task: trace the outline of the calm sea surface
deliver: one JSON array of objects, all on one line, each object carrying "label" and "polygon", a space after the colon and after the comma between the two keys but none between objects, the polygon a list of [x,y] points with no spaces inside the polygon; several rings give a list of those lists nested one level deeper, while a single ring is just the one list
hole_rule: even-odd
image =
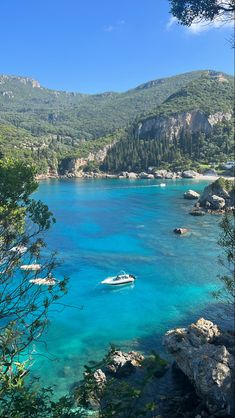
[{"label": "calm sea surface", "polygon": [[[166,181],[167,187],[159,188],[160,180],[66,180],[62,181],[52,180],[42,182],[35,197],[39,198],[49,206],[58,221],[47,236],[48,246],[51,250],[58,250],[62,264],[56,273],[58,278],[66,275],[70,276],[69,293],[62,299],[65,304],[83,307],[83,310],[58,306],[56,311],[51,312],[51,324],[44,339],[47,345],[37,344],[36,350],[42,354],[33,366],[36,373],[41,376],[45,384],[57,384],[57,393],[62,393],[69,388],[70,383],[80,379],[84,364],[93,359],[100,359],[112,342],[123,349],[134,349],[148,351],[153,348],[162,352],[161,341],[162,334],[171,327],[183,325],[194,319],[213,304],[211,292],[217,284],[218,265],[217,258],[220,251],[216,243],[219,232],[218,222],[220,218],[216,216],[194,217],[187,214],[194,202],[183,199],[183,192],[191,188],[200,192],[208,182],[191,180]],[[139,276],[133,286],[106,288],[99,282],[106,277],[117,273],[122,269]],[[186,236],[177,236],[172,232],[175,227],[188,227],[191,232]]]}]

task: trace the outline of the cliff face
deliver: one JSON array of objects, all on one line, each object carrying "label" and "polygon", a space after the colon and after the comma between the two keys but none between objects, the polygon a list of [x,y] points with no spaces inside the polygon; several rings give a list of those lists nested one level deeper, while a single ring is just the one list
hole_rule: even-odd
[{"label": "cliff face", "polygon": [[155,139],[165,136],[172,140],[174,136],[178,138],[182,129],[188,129],[191,133],[202,132],[208,134],[212,132],[213,126],[220,122],[224,120],[230,120],[233,114],[229,113],[218,112],[212,115],[207,116],[203,111],[195,111],[185,112],[166,117],[167,116],[158,116],[147,119],[139,123],[135,131],[135,137],[142,139]]},{"label": "cliff face", "polygon": [[60,162],[58,166],[58,175],[66,175],[79,176],[81,173],[84,167],[90,162],[96,162],[101,164],[104,160],[107,154],[107,152],[111,147],[114,144],[110,144],[105,147],[104,148],[99,150],[95,153],[89,153],[87,157],[75,158],[77,157],[69,157],[63,158]]}]

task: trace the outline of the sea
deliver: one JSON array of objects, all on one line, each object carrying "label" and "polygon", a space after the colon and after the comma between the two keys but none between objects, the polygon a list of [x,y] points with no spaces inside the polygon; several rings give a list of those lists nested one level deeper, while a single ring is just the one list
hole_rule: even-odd
[{"label": "sea", "polygon": [[[56,218],[56,223],[46,235],[47,247],[46,251],[57,251],[60,264],[54,273],[58,280],[69,277],[68,292],[59,302],[50,309],[50,323],[43,337],[35,345],[33,351],[33,373],[41,378],[42,383],[46,386],[53,385],[58,395],[63,395],[77,382],[81,379],[85,365],[101,360],[111,345],[124,350],[136,350],[147,354],[154,350],[167,359],[168,356],[162,345],[162,338],[165,332],[171,328],[185,326],[202,316],[213,319],[215,302],[212,293],[219,285],[218,274],[222,271],[217,259],[222,250],[217,243],[220,232],[219,222],[221,216],[213,215],[195,217],[188,214],[195,202],[183,199],[183,193],[189,189],[201,192],[210,181],[190,179],[164,180],[166,187],[160,187],[161,180],[95,179],[53,179],[40,182],[39,188],[33,197],[46,203]],[[138,277],[133,285],[109,287],[100,283],[105,277],[116,275],[121,269]],[[189,228],[189,234],[179,236],[172,231],[177,227]]]}]

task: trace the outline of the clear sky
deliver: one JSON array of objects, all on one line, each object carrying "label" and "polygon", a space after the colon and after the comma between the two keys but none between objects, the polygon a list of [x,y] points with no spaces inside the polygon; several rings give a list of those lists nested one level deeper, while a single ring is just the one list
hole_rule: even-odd
[{"label": "clear sky", "polygon": [[189,29],[178,25],[171,18],[169,11],[169,2],[164,0],[2,0],[0,11],[0,73],[28,76],[38,79],[43,86],[55,89],[88,93],[107,91],[123,91],[149,80],[198,69],[217,69],[233,74],[233,51],[227,41],[232,31],[231,27],[196,27]]}]

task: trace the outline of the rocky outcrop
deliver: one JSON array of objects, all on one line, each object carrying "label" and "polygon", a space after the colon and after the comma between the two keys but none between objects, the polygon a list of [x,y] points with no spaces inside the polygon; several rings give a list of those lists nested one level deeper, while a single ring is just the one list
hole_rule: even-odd
[{"label": "rocky outcrop", "polygon": [[207,211],[212,212],[218,212],[232,209],[234,206],[234,186],[232,181],[223,179],[224,178],[220,178],[205,188],[199,199],[199,206]]},{"label": "rocky outcrop", "polygon": [[108,362],[105,368],[105,372],[106,374],[110,374],[116,377],[123,377],[128,376],[134,372],[135,372],[136,368],[140,366],[142,361],[144,360],[144,356],[137,352],[133,351],[131,351],[127,353],[117,350],[113,352],[112,352],[109,357]]},{"label": "rocky outcrop", "polygon": [[[167,350],[174,358],[178,366],[189,379],[194,386],[198,395],[203,400],[210,412],[216,416],[232,416],[235,412],[234,395],[234,376],[235,360],[233,352],[229,349],[232,344],[226,344],[226,338],[223,338],[223,333],[218,326],[202,318],[195,323],[186,328],[180,328],[168,331],[164,338],[164,344]],[[230,340],[235,337],[231,336]]]},{"label": "rocky outcrop", "polygon": [[200,196],[200,194],[195,191],[191,190],[188,190],[188,191],[184,193],[184,198],[190,200],[198,199]]},{"label": "rocky outcrop", "polygon": [[165,116],[157,115],[149,118],[140,122],[137,127],[135,131],[135,137],[143,139],[156,139],[161,137],[166,136],[173,141],[173,138],[179,138],[182,129],[190,131],[191,133],[202,132],[209,134],[212,132],[213,126],[220,122],[224,120],[230,120],[232,116],[232,113],[218,112],[208,116],[207,114],[198,110],[193,111],[185,112],[176,114],[169,116]]}]

